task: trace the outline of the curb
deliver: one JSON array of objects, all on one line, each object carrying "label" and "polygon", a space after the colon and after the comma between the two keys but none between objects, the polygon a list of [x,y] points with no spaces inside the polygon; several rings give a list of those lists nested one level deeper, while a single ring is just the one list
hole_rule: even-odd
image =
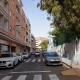
[{"label": "curb", "polygon": [[72,66],[64,62],[61,62],[65,65],[66,65],[66,67],[70,68],[74,68]]}]

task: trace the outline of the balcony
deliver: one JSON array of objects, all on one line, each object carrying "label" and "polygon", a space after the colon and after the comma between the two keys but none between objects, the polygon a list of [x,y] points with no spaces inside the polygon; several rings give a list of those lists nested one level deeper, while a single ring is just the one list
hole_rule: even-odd
[{"label": "balcony", "polygon": [[0,30],[1,30],[3,25],[2,22],[2,17],[3,17],[1,13],[0,15]]},{"label": "balcony", "polygon": [[8,16],[8,0],[0,0],[0,12],[3,14]]},{"label": "balcony", "polygon": [[24,6],[23,5],[21,0],[16,0],[16,4],[20,7]]}]

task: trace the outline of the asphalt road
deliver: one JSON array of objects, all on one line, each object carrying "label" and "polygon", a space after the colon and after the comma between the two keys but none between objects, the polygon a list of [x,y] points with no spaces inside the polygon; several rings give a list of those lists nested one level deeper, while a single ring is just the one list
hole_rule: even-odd
[{"label": "asphalt road", "polygon": [[34,58],[36,57],[32,57],[28,59],[27,59],[22,63],[21,63],[18,65],[13,69],[0,69],[0,80],[80,80],[80,77],[73,75],[68,75],[62,74],[62,72],[68,70],[68,68],[67,67],[63,65],[64,66],[46,66],[44,62],[44,59],[42,57]]}]

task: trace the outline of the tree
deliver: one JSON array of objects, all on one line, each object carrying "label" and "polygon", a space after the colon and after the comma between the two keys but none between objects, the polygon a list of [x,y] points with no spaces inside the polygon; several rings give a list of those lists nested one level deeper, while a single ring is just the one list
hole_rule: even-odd
[{"label": "tree", "polygon": [[43,50],[46,50],[48,46],[48,40],[45,40],[41,42],[40,45]]},{"label": "tree", "polygon": [[[77,39],[75,38],[79,39],[80,37],[80,0],[40,0],[40,3],[37,5],[41,8],[40,9],[44,11],[45,9],[50,16],[51,18],[52,16],[52,20],[53,19],[51,24],[54,25],[56,26],[54,27],[58,27],[56,29],[49,33],[51,33],[51,34],[56,36],[57,40],[59,40],[59,42],[63,43],[67,42],[71,42],[72,41]],[[65,40],[63,40],[61,42],[61,38]],[[58,34],[58,35],[55,34],[59,33]]]}]

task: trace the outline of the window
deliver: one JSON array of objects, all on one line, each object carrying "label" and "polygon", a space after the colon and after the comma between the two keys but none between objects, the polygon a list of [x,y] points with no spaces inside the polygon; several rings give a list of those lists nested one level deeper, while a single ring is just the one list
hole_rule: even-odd
[{"label": "window", "polygon": [[4,30],[8,32],[8,19],[6,18],[4,18]]},{"label": "window", "polygon": [[4,6],[7,11],[8,9],[8,0],[4,0]]},{"label": "window", "polygon": [[9,51],[9,47],[5,45],[1,45],[1,51],[4,52],[4,53]]},{"label": "window", "polygon": [[7,5],[8,4],[8,0],[4,0],[4,4]]},{"label": "window", "polygon": [[12,16],[11,23],[12,23],[11,26],[11,32],[14,32],[14,16]]},{"label": "window", "polygon": [[2,28],[2,16],[0,16],[0,28]]},{"label": "window", "polygon": [[17,21],[16,28],[16,37],[19,38],[20,36],[20,29],[21,27],[19,21]]},{"label": "window", "polygon": [[28,32],[25,33],[28,35]]},{"label": "window", "polygon": [[28,39],[26,39],[26,42],[28,42]]},{"label": "window", "polygon": [[20,10],[18,6],[16,4],[16,10],[19,14],[20,12]]},{"label": "window", "polygon": [[55,56],[53,57],[58,57],[59,55],[55,52],[49,52],[48,51],[47,56],[51,57]]}]

